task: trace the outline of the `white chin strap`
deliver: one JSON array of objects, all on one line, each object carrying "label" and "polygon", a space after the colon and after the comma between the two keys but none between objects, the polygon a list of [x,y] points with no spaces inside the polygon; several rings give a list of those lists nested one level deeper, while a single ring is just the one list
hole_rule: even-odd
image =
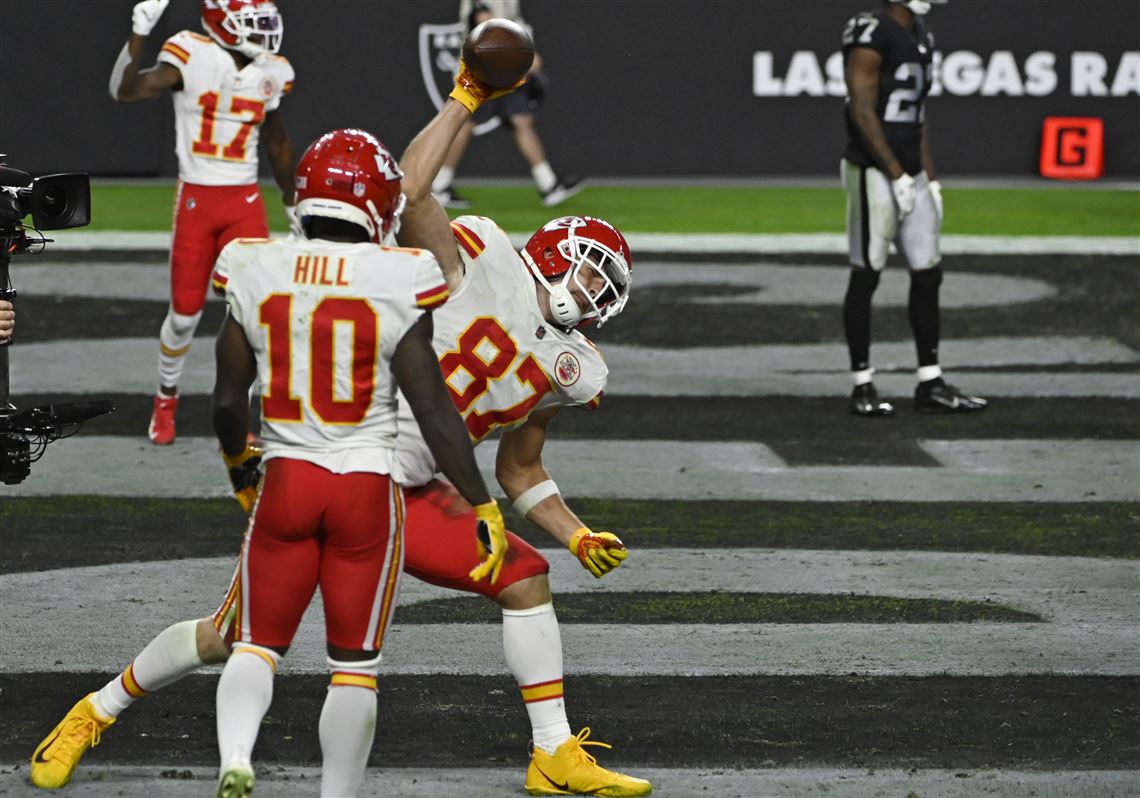
[{"label": "white chin strap", "polygon": [[568,328],[577,325],[582,319],[583,314],[566,283],[551,285],[544,280],[545,286],[549,292],[552,320],[559,326]]}]

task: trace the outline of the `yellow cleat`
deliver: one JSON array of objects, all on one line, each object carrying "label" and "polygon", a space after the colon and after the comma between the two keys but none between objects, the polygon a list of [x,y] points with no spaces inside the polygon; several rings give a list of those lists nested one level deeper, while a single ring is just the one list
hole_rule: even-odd
[{"label": "yellow cleat", "polygon": [[37,787],[47,789],[61,788],[67,784],[80,760],[88,749],[99,744],[103,732],[117,721],[113,718],[104,719],[99,716],[91,701],[96,693],[91,693],[76,703],[63,719],[38,746],[31,760],[30,781]]},{"label": "yellow cleat", "polygon": [[239,764],[232,764],[221,774],[216,798],[246,798],[252,794],[255,780],[254,774],[250,766]]},{"label": "yellow cleat", "polygon": [[586,726],[575,736],[568,739],[551,755],[539,748],[534,748],[525,783],[525,790],[532,795],[595,795],[607,798],[626,798],[649,795],[653,785],[648,781],[608,770],[598,765],[595,758],[583,749],[585,745],[612,748],[609,744],[588,740],[591,730]]}]

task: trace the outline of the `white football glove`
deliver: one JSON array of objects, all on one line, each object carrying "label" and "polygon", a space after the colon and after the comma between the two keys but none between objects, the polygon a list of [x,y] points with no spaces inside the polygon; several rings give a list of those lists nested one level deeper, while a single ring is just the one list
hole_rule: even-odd
[{"label": "white football glove", "polygon": [[289,227],[290,235],[299,238],[305,238],[303,229],[300,223],[300,219],[297,214],[295,205],[284,205],[285,214],[289,223]]},{"label": "white football glove", "polygon": [[143,0],[134,6],[132,14],[132,32],[137,35],[146,37],[151,33],[168,4],[170,0]]},{"label": "white football glove", "polygon": [[895,198],[900,219],[913,211],[915,206],[916,197],[915,180],[905,172],[901,177],[891,182],[892,190]]},{"label": "white football glove", "polygon": [[937,180],[933,180],[928,183],[928,189],[935,206],[939,225],[942,224],[944,216],[942,191],[940,182]]}]

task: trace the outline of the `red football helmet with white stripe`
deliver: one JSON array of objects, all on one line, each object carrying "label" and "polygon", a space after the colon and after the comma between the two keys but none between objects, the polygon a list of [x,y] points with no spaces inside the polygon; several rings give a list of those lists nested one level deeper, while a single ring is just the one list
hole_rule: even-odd
[{"label": "red football helmet with white stripe", "polygon": [[283,21],[274,2],[270,0],[203,0],[201,14],[203,26],[209,35],[220,45],[228,49],[235,50],[252,59],[266,53],[278,53],[283,37]]},{"label": "red football helmet with white stripe", "polygon": [[[610,223],[594,217],[567,216],[551,220],[531,237],[520,252],[535,278],[550,294],[550,307],[554,322],[568,329],[593,320],[600,326],[621,312],[627,304],[631,282],[632,256],[624,236]],[[584,281],[583,269],[589,269],[603,278],[603,288],[592,295]],[[591,308],[583,313],[571,291],[572,285],[578,287],[589,300]]]},{"label": "red football helmet with white stripe", "polygon": [[388,245],[394,241],[399,228],[399,218],[405,203],[405,197],[401,190],[402,173],[392,155],[382,143],[368,132],[357,129],[341,129],[324,134],[307,149],[299,161],[295,179],[297,216],[304,228],[306,217],[320,216],[348,221],[365,229],[374,243]]}]

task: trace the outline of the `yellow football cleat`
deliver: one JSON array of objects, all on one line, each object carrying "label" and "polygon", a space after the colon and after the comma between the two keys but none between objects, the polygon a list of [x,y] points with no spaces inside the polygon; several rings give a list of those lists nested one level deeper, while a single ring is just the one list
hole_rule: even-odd
[{"label": "yellow football cleat", "polygon": [[216,798],[246,798],[252,794],[255,780],[254,774],[250,766],[239,764],[231,764],[222,774],[220,778]]},{"label": "yellow football cleat", "polygon": [[648,781],[608,770],[598,765],[595,758],[582,747],[587,745],[611,748],[609,744],[588,740],[590,729],[586,726],[575,736],[568,739],[551,755],[539,748],[534,748],[525,783],[525,790],[532,795],[595,795],[607,798],[626,798],[649,795],[653,785]]},{"label": "yellow football cleat", "polygon": [[91,700],[96,694],[91,693],[76,703],[63,719],[38,746],[31,760],[30,780],[36,787],[48,789],[61,788],[67,784],[80,760],[88,749],[99,744],[102,732],[115,723],[115,718],[103,719],[97,713]]}]

